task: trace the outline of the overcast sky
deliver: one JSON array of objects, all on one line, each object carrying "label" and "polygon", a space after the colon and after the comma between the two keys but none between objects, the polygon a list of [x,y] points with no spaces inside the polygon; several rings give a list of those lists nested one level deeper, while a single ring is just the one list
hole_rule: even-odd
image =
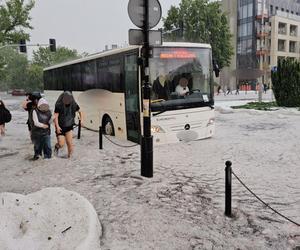
[{"label": "overcast sky", "polygon": [[[84,52],[93,53],[101,51],[108,45],[114,44],[123,45],[128,41],[128,29],[136,27],[131,22],[128,16],[127,10],[128,0],[37,0],[34,8],[31,13],[32,21],[31,23],[34,28],[30,33],[32,37],[30,43],[48,43],[49,38],[55,38],[58,46],[65,46],[69,48],[76,49],[80,52]],[[165,16],[171,5],[178,5],[181,0],[160,0],[161,3],[163,16]],[[161,22],[156,28],[162,27]]]}]

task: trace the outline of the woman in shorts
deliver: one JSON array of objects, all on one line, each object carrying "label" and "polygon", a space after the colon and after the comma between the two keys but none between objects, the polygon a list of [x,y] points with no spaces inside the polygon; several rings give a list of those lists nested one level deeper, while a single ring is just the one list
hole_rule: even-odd
[{"label": "woman in shorts", "polygon": [[81,114],[80,109],[78,105],[75,101],[73,96],[71,92],[65,91],[58,99],[55,105],[54,116],[54,120],[57,139],[58,141],[55,146],[55,152],[58,153],[58,150],[63,147],[65,143],[67,144],[68,154],[68,158],[70,158],[73,152],[73,127],[75,123],[75,117],[77,111],[79,114],[79,118],[81,121]]}]

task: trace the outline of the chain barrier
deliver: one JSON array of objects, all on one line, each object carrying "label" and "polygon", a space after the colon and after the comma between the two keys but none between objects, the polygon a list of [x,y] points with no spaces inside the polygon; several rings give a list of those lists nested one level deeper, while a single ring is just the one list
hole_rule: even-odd
[{"label": "chain barrier", "polygon": [[103,134],[105,138],[113,144],[120,147],[127,148],[135,147],[139,145],[140,144],[135,143],[137,144],[131,145],[121,145],[113,141],[107,136],[104,134]]},{"label": "chain barrier", "polygon": [[300,224],[290,219],[273,208],[265,202],[252,191],[238,176],[231,170],[232,173],[235,177],[249,192],[257,199],[267,207],[280,216],[292,223],[300,227]]},{"label": "chain barrier", "polygon": [[[102,134],[102,129],[103,128],[99,127],[99,149],[103,149],[103,147],[102,136],[103,136],[109,141],[113,144],[120,147],[127,148],[135,147],[139,145],[138,143],[137,143],[133,145],[121,145],[113,141],[107,136],[103,133]],[[80,139],[81,131],[81,122],[80,119],[78,124],[74,124],[73,127],[74,128],[78,127],[78,134],[77,138]],[[97,130],[93,130],[91,131],[95,131]]]}]

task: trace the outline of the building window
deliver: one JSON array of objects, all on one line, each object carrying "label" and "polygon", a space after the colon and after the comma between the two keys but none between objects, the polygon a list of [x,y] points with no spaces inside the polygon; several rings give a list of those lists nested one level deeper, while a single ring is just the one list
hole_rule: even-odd
[{"label": "building window", "polygon": [[295,25],[290,25],[290,36],[297,36],[297,28],[299,28]]},{"label": "building window", "polygon": [[252,22],[248,22],[250,23],[244,23],[239,26],[238,37],[243,37],[247,36],[252,35],[252,29],[253,27]]},{"label": "building window", "polygon": [[241,54],[244,55],[247,53],[247,40],[243,40],[241,43]]},{"label": "building window", "polygon": [[294,41],[290,41],[289,44],[289,52],[292,53],[296,53],[296,42]]},{"label": "building window", "polygon": [[281,11],[284,12],[284,8],[281,8]]},{"label": "building window", "polygon": [[238,13],[240,21],[242,19],[245,19],[253,16],[253,4],[251,3],[249,4],[240,6],[239,9]]},{"label": "building window", "polygon": [[285,49],[285,42],[287,41],[279,39],[278,42],[278,51],[283,51],[284,53]]},{"label": "building window", "polygon": [[288,24],[284,23],[279,22],[278,27],[278,33],[284,35],[286,35],[287,31],[287,25]]},{"label": "building window", "polygon": [[253,4],[251,3],[252,4],[248,4],[247,6],[248,12],[247,10],[248,14],[248,17],[252,17],[253,15]]},{"label": "building window", "polygon": [[247,42],[246,53],[248,53],[248,54],[252,52],[252,39],[248,39]]},{"label": "building window", "polygon": [[[264,1],[258,0],[257,3],[257,15],[259,16],[268,14],[268,10],[266,1]],[[264,8],[264,13],[262,13],[262,12]]]},{"label": "building window", "polygon": [[237,54],[240,55],[241,53],[241,41],[239,41],[237,47]]}]

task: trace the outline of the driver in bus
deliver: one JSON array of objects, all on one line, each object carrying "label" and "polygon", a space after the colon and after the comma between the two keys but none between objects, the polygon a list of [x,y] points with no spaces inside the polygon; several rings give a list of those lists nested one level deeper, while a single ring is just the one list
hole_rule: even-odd
[{"label": "driver in bus", "polygon": [[184,96],[188,94],[189,93],[188,80],[187,78],[183,77],[179,80],[178,86],[177,84],[175,91],[179,96]]}]

